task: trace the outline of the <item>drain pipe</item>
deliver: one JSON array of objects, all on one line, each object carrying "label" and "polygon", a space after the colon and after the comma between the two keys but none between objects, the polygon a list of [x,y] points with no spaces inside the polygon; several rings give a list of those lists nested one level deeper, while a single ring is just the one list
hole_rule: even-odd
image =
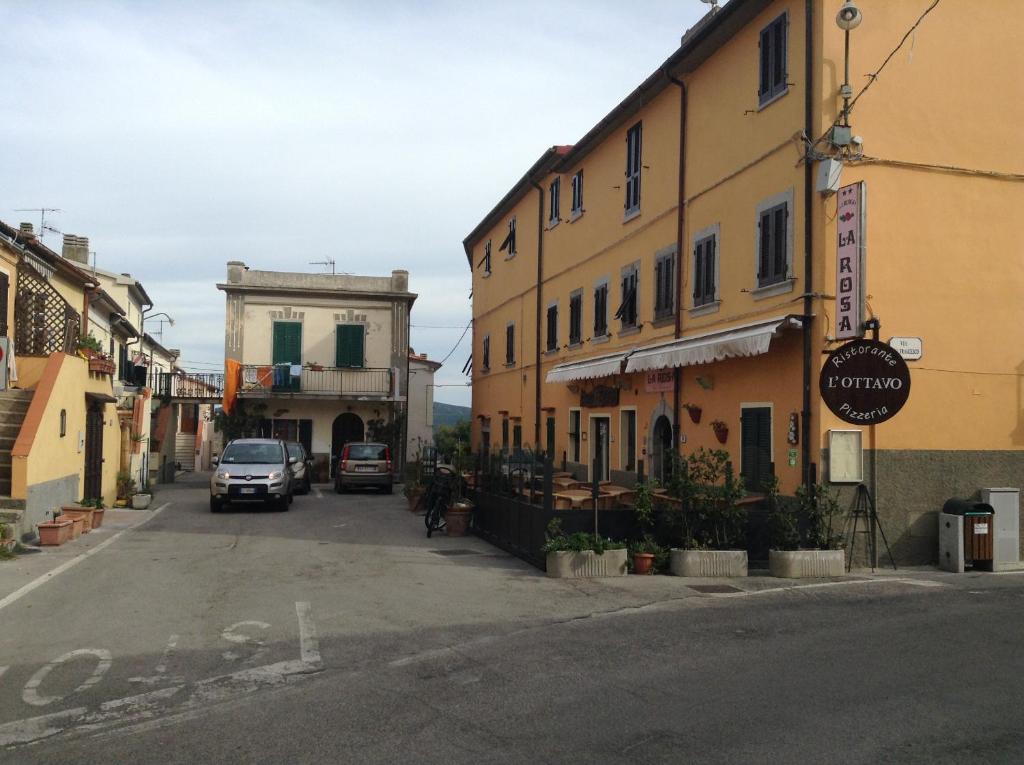
[{"label": "drain pipe", "polygon": [[543,258],[544,208],[544,189],[531,177],[530,184],[538,191],[537,268],[536,286],[535,349],[535,411],[534,448],[539,447],[541,440],[541,393],[542,389],[541,374],[541,325],[543,313],[542,302]]},{"label": "drain pipe", "polygon": [[[683,247],[685,216],[685,167],[687,100],[687,89],[685,83],[668,73],[667,69],[662,69],[668,80],[680,88],[678,189],[675,278],[674,336],[677,340],[682,334],[682,322],[681,318],[684,252]],[[675,367],[673,385],[673,428],[674,438],[673,451],[678,450],[681,420],[679,411],[681,402],[682,367]]]},{"label": "drain pipe", "polygon": [[[801,459],[801,468],[804,486],[809,487],[814,481],[810,439],[811,435],[812,336],[813,286],[813,229],[812,220],[813,168],[809,159],[805,159],[804,166],[804,278],[803,301],[803,363],[801,437],[802,442]],[[814,136],[813,113],[813,11],[814,0],[805,0],[805,137]]]}]

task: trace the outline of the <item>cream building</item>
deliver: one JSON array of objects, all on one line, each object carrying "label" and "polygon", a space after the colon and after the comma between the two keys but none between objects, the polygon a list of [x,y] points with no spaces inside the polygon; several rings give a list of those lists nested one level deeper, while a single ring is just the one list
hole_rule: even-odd
[{"label": "cream building", "polygon": [[428,359],[426,354],[409,353],[409,405],[407,423],[407,455],[410,460],[416,460],[423,447],[433,446],[434,442],[433,430],[434,420],[433,414],[434,396],[434,374],[443,365],[439,362]]},{"label": "cream building", "polygon": [[262,434],[302,442],[317,460],[319,477],[323,481],[332,456],[336,457],[345,443],[383,436],[381,431],[393,430],[395,470],[404,462],[403,418],[406,408],[409,365],[409,316],[416,295],[408,291],[408,272],[400,270],[384,277],[314,274],[250,270],[243,262],[228,262],[227,282],[216,286],[226,293],[226,324],[225,357],[242,365],[238,399],[250,414],[262,407]]}]

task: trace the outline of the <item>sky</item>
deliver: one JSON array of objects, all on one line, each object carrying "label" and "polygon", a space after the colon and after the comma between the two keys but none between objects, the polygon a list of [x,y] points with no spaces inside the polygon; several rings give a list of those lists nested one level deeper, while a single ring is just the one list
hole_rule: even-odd
[{"label": "sky", "polygon": [[[471,396],[461,369],[471,352],[470,322],[470,274],[461,241],[549,146],[576,142],[677,48],[680,36],[709,8],[699,0],[458,2],[395,0],[391,2],[197,2],[0,0],[4,45],[5,98],[0,103],[0,218],[13,225],[25,219],[39,226],[39,215],[17,209],[50,207],[46,223],[61,232],[89,237],[99,268],[133,274],[176,325],[163,327],[164,346],[182,349],[182,366],[195,370],[218,370],[223,360],[224,294],[215,289],[231,259],[258,269],[319,273],[327,267],[311,263],[334,258],[337,271],[376,276],[406,268],[417,299],[412,314],[412,347],[446,363],[435,376],[435,400],[469,406]],[[43,242],[59,253],[62,237],[48,233]]]}]

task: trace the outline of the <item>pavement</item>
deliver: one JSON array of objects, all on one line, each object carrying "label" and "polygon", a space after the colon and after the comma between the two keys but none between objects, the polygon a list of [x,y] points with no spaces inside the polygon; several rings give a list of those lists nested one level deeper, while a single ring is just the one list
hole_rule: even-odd
[{"label": "pavement", "polygon": [[870,573],[824,581],[785,581],[762,576],[725,580],[691,580],[664,576],[558,581],[474,537],[426,539],[422,519],[409,513],[402,497],[368,492],[338,496],[321,486],[282,513],[247,508],[209,513],[204,474],[161,488],[148,511],[108,511],[105,525],[77,542],[0,564],[0,754],[4,763],[153,762],[671,762],[1016,762],[1024,758],[1020,725],[1024,576],[973,573],[952,575],[928,569]]}]

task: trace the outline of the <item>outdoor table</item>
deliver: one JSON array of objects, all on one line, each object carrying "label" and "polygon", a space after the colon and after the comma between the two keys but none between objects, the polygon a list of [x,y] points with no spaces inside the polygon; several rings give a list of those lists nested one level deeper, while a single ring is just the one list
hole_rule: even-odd
[{"label": "outdoor table", "polygon": [[[587,509],[592,500],[592,492],[580,489],[568,489],[553,493],[555,509]],[[598,510],[609,509],[614,505],[614,498],[610,495],[600,494],[598,498]]]},{"label": "outdoor table", "polygon": [[634,491],[628,488],[612,484],[600,485],[600,491],[602,495],[606,494],[612,497],[618,503],[632,505],[634,498]]},{"label": "outdoor table", "polygon": [[574,479],[570,476],[561,476],[553,478],[552,483],[555,490],[559,490],[574,489],[579,482]]}]

